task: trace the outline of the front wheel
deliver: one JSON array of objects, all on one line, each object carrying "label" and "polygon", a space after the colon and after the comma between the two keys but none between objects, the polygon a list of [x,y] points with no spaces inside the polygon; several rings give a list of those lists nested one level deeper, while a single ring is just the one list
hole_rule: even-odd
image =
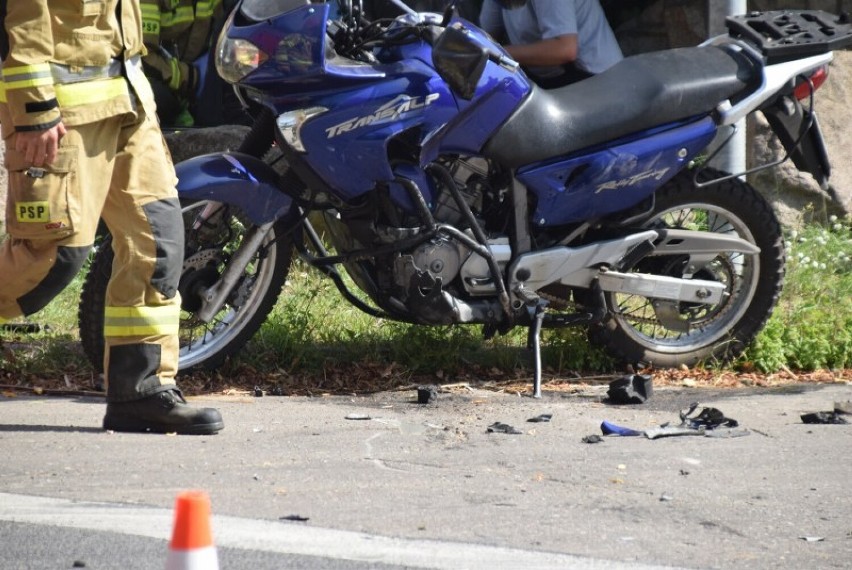
[{"label": "front wheel", "polygon": [[[242,348],[260,327],[275,305],[289,271],[293,251],[285,223],[279,219],[264,239],[262,247],[257,250],[223,306],[210,322],[203,322],[194,315],[202,305],[198,294],[218,280],[231,256],[236,252],[249,227],[241,221],[242,215],[223,205],[201,225],[195,223],[198,214],[211,202],[182,203],[186,247],[179,289],[182,299],[179,333],[179,370],[184,371],[194,368],[214,368]],[[107,286],[112,272],[113,253],[110,238],[106,238],[96,252],[82,289],[78,322],[82,346],[87,356],[97,370],[102,370],[104,353],[103,322]]]},{"label": "front wheel", "polygon": [[[712,360],[727,362],[739,355],[763,328],[779,298],[784,275],[785,255],[781,227],[770,205],[753,187],[737,179],[732,179],[703,188],[695,188],[690,171],[684,171],[671,180],[657,193],[655,211],[644,226],[654,228],[673,228],[730,234],[757,245],[761,253],[752,255],[721,251],[691,276],[697,279],[717,281],[725,285],[725,294],[719,303],[711,305],[661,300],[620,293],[607,293],[607,303],[611,316],[604,323],[592,327],[589,332],[590,340],[618,359],[666,368]],[[687,256],[656,256],[643,259],[630,271],[683,278],[691,261]],[[703,180],[719,177],[722,173],[707,169],[698,179]]]}]

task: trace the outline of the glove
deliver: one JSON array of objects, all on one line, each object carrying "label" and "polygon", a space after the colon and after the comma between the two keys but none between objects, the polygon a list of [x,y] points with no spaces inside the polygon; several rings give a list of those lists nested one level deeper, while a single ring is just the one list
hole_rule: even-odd
[{"label": "glove", "polygon": [[194,100],[197,94],[200,90],[200,72],[194,63],[189,63],[173,60],[172,64],[173,74],[172,80],[170,86],[177,96],[186,100]]}]

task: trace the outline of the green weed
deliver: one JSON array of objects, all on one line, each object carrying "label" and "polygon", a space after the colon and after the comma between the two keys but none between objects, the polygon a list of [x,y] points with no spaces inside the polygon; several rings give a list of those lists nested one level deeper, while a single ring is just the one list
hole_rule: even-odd
[{"label": "green weed", "polygon": [[[481,327],[453,326],[418,326],[378,319],[363,313],[342,299],[331,281],[297,262],[271,317],[233,362],[224,368],[246,365],[260,373],[313,374],[350,364],[396,366],[410,374],[457,374],[472,370],[498,371],[510,375],[516,370],[532,371],[532,354],[526,349],[527,331],[521,327],[483,341]],[[786,367],[802,370],[851,368],[852,364],[852,222],[833,219],[827,226],[814,224],[800,231],[788,231],[788,266],[785,287],[779,304],[763,331],[734,366],[750,366],[769,373]],[[0,356],[0,370],[7,376],[19,377],[72,370],[86,375],[87,365],[77,342],[76,317],[80,289],[83,273],[44,311],[27,320],[50,328],[34,334],[4,333],[2,338],[8,345],[31,345],[23,355],[18,349]],[[542,331],[542,355],[547,374],[564,375],[576,371],[612,371],[615,365],[606,355],[588,345],[583,328]]]}]

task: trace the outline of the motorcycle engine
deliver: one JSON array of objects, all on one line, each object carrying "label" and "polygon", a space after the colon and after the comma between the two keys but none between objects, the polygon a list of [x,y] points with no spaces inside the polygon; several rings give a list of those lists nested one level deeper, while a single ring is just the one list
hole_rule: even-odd
[{"label": "motorcycle engine", "polygon": [[[425,172],[411,163],[398,163],[394,170],[398,177],[412,181],[421,192],[435,222],[449,228],[431,239],[415,246],[409,250],[346,264],[347,270],[359,286],[374,298],[394,297],[408,304],[409,296],[419,297],[425,291],[444,291],[453,297],[483,296],[494,295],[495,288],[488,263],[458,236],[464,234],[476,242],[465,209],[469,210],[478,224],[488,236],[488,245],[500,264],[504,263],[510,258],[510,250],[505,233],[508,201],[503,199],[504,194],[493,189],[489,182],[487,161],[477,158],[440,160],[438,166],[450,175],[466,207],[461,207],[447,186],[447,177]],[[384,248],[395,243],[416,238],[425,228],[422,217],[401,205],[404,188],[402,184],[372,194],[373,199],[357,207],[326,214],[326,224],[336,250],[346,252],[374,247]]]},{"label": "motorcycle engine", "polygon": [[[462,286],[451,287],[455,294],[489,295],[495,292],[488,263],[461,240],[444,235],[417,247],[411,253],[412,264],[398,262],[394,280],[400,285],[407,283],[413,271],[427,272],[432,279],[439,279],[445,289],[461,275],[461,280],[455,284]],[[488,163],[482,158],[457,158],[441,163],[450,173],[461,197],[476,219],[476,223],[494,237],[488,240],[489,246],[499,261],[509,258],[507,239],[493,230],[503,226],[492,223],[494,216],[487,213],[496,209],[495,202],[500,202],[488,181]],[[474,234],[463,211],[452,194],[439,179],[433,177],[430,181],[432,188],[437,190],[434,200],[433,216],[438,223],[452,226],[474,240]]]}]

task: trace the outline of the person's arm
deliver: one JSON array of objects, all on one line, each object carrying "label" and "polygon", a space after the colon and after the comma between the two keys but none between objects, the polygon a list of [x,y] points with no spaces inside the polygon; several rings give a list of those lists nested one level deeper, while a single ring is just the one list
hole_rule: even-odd
[{"label": "person's arm", "polygon": [[520,64],[527,66],[558,66],[576,61],[578,50],[577,34],[571,34],[542,40],[528,44],[520,44],[504,46],[512,58]]},{"label": "person's arm", "polygon": [[574,0],[528,0],[535,15],[539,34],[538,41],[522,45],[517,44],[505,47],[514,59],[523,65],[532,66],[558,66],[568,64],[577,60],[579,50],[577,13]]},{"label": "person's arm", "polygon": [[53,58],[53,39],[50,32],[52,28],[47,0],[29,0],[4,3],[6,13],[2,21],[6,50],[2,55],[3,65],[3,80],[7,105],[15,131],[15,150],[23,154],[26,161],[37,167],[52,163],[56,158],[59,142],[65,131],[55,93],[49,61]]},{"label": "person's arm", "polygon": [[158,0],[143,0],[140,4],[142,15],[143,39],[148,53],[143,58],[146,74],[168,86],[171,91],[185,97],[193,95],[198,82],[198,74],[196,69],[191,65],[178,59],[161,48],[161,14]]}]

